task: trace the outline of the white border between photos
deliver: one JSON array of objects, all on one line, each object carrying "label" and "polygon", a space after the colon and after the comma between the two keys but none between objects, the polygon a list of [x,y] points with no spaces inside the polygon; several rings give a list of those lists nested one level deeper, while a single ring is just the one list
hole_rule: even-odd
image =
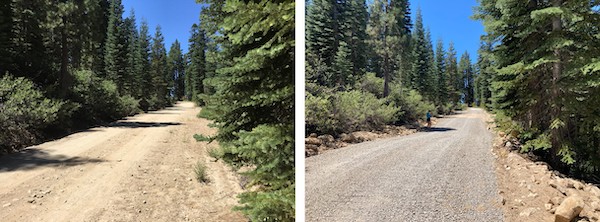
[{"label": "white border between photos", "polygon": [[299,0],[295,2],[295,52],[295,205],[296,221],[305,222],[305,152],[304,148],[305,128],[305,52],[305,0]]}]

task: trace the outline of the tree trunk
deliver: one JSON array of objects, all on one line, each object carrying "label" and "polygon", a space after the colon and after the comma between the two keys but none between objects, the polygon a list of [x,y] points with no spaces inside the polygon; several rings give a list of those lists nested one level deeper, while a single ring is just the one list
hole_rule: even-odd
[{"label": "tree trunk", "polygon": [[[551,106],[551,123],[555,120],[560,118],[561,114],[560,90],[559,83],[563,69],[562,58],[562,54],[560,48],[555,48],[553,53],[557,61],[553,65],[552,71],[551,92],[550,102]],[[560,164],[560,159],[558,153],[561,147],[562,138],[561,129],[560,127],[558,128],[551,129],[551,139],[553,160],[556,164]],[[560,16],[552,18],[552,33],[562,33],[562,24],[561,17]],[[561,7],[562,3],[562,0],[553,0],[551,4],[555,7]]]}]

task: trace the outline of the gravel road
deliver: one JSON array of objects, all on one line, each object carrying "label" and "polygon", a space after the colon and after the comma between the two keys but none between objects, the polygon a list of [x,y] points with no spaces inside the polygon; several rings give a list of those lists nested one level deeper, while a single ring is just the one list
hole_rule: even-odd
[{"label": "gravel road", "polygon": [[463,113],[442,119],[430,132],[421,132],[410,135],[362,143],[331,151],[306,159],[306,221],[502,221],[503,218],[493,165],[494,160],[491,151],[492,134],[488,131],[483,120],[485,113],[480,109],[470,109]]},{"label": "gravel road", "polygon": [[[213,134],[216,130],[208,127],[209,121],[195,116],[201,110],[190,102],[183,102],[164,110],[156,111],[127,118],[104,127],[97,127],[56,140],[28,148],[22,152],[0,157],[0,221],[196,221],[247,221],[240,213],[230,209],[237,204],[237,195],[242,191],[237,178],[228,166],[220,162],[213,162],[205,151],[217,145],[196,142],[192,137],[195,133]],[[202,184],[196,181],[193,167],[198,161],[205,162],[210,183]]]}]

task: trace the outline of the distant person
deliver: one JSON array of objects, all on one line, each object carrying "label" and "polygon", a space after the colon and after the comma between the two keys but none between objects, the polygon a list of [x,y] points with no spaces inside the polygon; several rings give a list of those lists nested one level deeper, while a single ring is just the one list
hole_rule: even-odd
[{"label": "distant person", "polygon": [[431,114],[429,110],[428,110],[426,114],[427,128],[431,128]]}]

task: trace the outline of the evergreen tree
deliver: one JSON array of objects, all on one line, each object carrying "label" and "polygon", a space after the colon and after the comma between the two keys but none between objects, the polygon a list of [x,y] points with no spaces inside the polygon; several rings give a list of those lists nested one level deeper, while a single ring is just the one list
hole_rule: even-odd
[{"label": "evergreen tree", "polygon": [[140,85],[139,94],[140,92],[139,98],[141,99],[140,104],[141,109],[147,111],[150,105],[149,101],[151,97],[153,88],[152,85],[152,80],[150,60],[151,52],[151,38],[149,32],[149,28],[146,20],[142,19],[140,26],[139,36],[137,50],[137,59],[141,61],[137,65],[136,69],[139,70],[139,74],[138,81]]},{"label": "evergreen tree", "polygon": [[[238,208],[248,215],[252,221],[294,221],[294,147],[293,143],[294,103],[294,1],[289,0],[276,2],[263,0],[260,4],[235,0],[223,1],[207,1],[212,4],[206,10],[222,19],[218,24],[220,33],[226,37],[221,40],[222,54],[226,63],[230,61],[228,65],[217,70],[217,74],[213,79],[217,93],[207,97],[206,106],[200,114],[214,120],[219,129],[218,134],[214,137],[219,143],[225,153],[223,159],[236,166],[252,166],[245,173],[256,187],[240,195],[240,201],[243,205]],[[244,29],[248,24],[254,24],[252,29]],[[226,8],[227,13],[219,10]]]},{"label": "evergreen tree", "polygon": [[141,71],[137,65],[137,64],[141,62],[138,49],[139,45],[139,36],[136,25],[136,21],[135,17],[134,10],[132,9],[129,17],[124,20],[124,31],[125,35],[127,64],[124,74],[123,79],[123,92],[130,95],[140,95],[135,91],[139,90],[140,82],[137,81],[140,80]]},{"label": "evergreen tree", "polygon": [[449,102],[449,88],[447,83],[448,77],[447,78],[446,61],[446,53],[443,45],[443,41],[440,37],[436,43],[435,58],[435,75],[437,79],[437,84],[434,88],[436,89],[438,97],[436,101],[438,106],[443,105]]},{"label": "evergreen tree", "polygon": [[124,82],[125,71],[127,70],[127,45],[125,37],[124,24],[122,17],[123,13],[123,7],[120,0],[111,0],[109,19],[108,24],[104,58],[105,62],[105,71],[106,77],[116,83],[120,91],[125,88],[123,86]]},{"label": "evergreen tree", "polygon": [[158,109],[169,105],[168,96],[168,84],[167,78],[168,74],[167,69],[166,50],[163,42],[164,38],[162,35],[161,28],[158,24],[155,34],[153,38],[150,56],[151,60],[150,65],[151,84],[153,88],[151,92],[150,106],[154,109]]},{"label": "evergreen tree", "polygon": [[548,156],[551,163],[559,169],[571,169],[575,172],[590,173],[600,171],[600,158],[597,147],[598,131],[591,130],[600,125],[596,113],[587,108],[597,106],[598,96],[590,92],[597,92],[598,77],[589,74],[598,73],[599,19],[599,15],[596,10],[600,2],[577,0],[570,1],[556,0],[540,2],[517,2],[493,0],[481,0],[475,17],[483,21],[487,32],[486,39],[499,44],[493,48],[494,64],[498,69],[492,83],[492,91],[495,108],[521,126],[524,132],[521,138],[525,144],[522,150],[541,150]]},{"label": "evergreen tree", "polygon": [[184,83],[185,75],[185,65],[183,55],[181,51],[180,43],[176,39],[169,51],[168,58],[168,62],[169,72],[173,79],[174,84],[173,89],[173,94],[176,99],[180,99],[184,97],[185,87]]},{"label": "evergreen tree", "polygon": [[433,71],[432,62],[433,61],[431,41],[429,32],[424,30],[422,16],[419,8],[416,15],[415,30],[414,30],[412,43],[414,44],[413,51],[413,63],[411,79],[408,85],[411,88],[416,90],[431,100],[432,96],[430,92],[434,90],[431,87],[435,80],[434,80],[432,75]]},{"label": "evergreen tree", "polygon": [[462,89],[462,85],[460,73],[458,71],[458,64],[453,42],[450,42],[447,54],[446,65],[447,66],[446,71],[447,80],[448,92],[450,100],[453,104],[457,105],[460,100],[460,90]]},{"label": "evergreen tree", "polygon": [[204,103],[199,96],[199,95],[204,93],[204,80],[206,76],[206,56],[205,54],[207,46],[206,45],[206,35],[203,29],[199,25],[196,24],[192,25],[191,36],[189,40],[189,64],[186,72],[189,77],[189,94],[188,92],[189,99],[191,99],[202,105]]},{"label": "evergreen tree", "polygon": [[491,44],[483,41],[478,53],[478,60],[476,65],[478,73],[476,81],[476,90],[477,98],[481,106],[487,109],[491,108],[491,98],[492,94],[491,89],[491,84],[494,73],[494,68],[490,57],[492,52],[492,48]]},{"label": "evergreen tree", "polygon": [[331,85],[329,76],[333,73],[331,66],[333,63],[337,48],[338,48],[336,35],[339,33],[338,23],[339,13],[337,10],[336,1],[328,0],[313,0],[307,9],[306,26],[306,52],[307,78],[311,81],[315,81],[320,85]]},{"label": "evergreen tree", "polygon": [[458,71],[461,76],[462,87],[460,89],[462,93],[463,102],[470,106],[474,101],[474,71],[470,59],[469,53],[466,50],[462,55],[458,67]]}]

